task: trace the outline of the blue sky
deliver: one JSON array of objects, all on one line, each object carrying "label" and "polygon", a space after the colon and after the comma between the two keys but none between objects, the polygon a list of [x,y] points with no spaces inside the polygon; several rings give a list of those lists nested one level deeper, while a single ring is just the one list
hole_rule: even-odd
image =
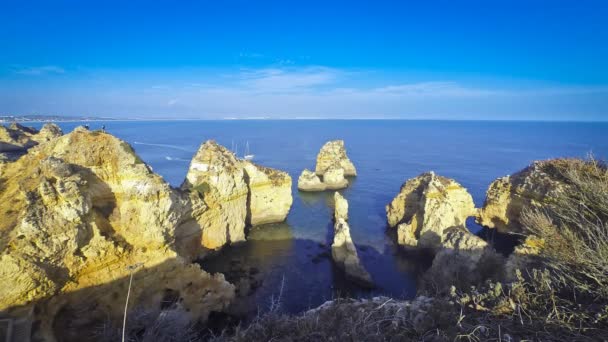
[{"label": "blue sky", "polygon": [[0,1],[0,114],[50,114],[111,116],[121,118],[225,118],[230,117],[315,118],[500,119],[529,120],[608,120],[608,1],[518,1],[290,1],[4,1]]}]

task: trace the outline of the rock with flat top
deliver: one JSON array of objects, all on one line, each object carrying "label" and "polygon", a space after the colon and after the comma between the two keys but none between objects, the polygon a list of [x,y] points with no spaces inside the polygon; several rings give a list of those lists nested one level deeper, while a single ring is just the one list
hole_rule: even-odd
[{"label": "rock with flat top", "polygon": [[291,192],[292,180],[288,173],[278,170],[258,165],[248,161],[243,161],[243,166],[249,191],[249,200],[248,207],[247,224],[252,225],[281,222],[285,220],[290,210],[293,200]]}]

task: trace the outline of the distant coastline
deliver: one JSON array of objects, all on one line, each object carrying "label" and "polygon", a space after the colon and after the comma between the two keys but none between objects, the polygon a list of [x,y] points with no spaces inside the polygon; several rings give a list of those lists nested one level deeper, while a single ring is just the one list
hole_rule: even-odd
[{"label": "distant coastline", "polygon": [[97,122],[108,121],[121,122],[154,121],[411,121],[416,122],[422,121],[445,122],[522,122],[533,123],[537,122],[546,123],[607,123],[608,120],[597,120],[593,121],[583,120],[517,120],[495,119],[455,119],[433,118],[399,118],[391,117],[381,118],[360,117],[362,118],[314,117],[298,117],[290,118],[284,117],[280,118],[266,117],[242,117],[244,118],[232,117],[200,118],[170,118],[162,117],[152,118],[136,117],[122,118],[83,116],[40,115],[0,115],[0,124],[5,124],[15,122],[23,123],[66,122]]},{"label": "distant coastline", "polygon": [[75,122],[92,121],[90,122],[99,121],[116,121],[116,119],[110,118],[100,117],[78,116],[69,116],[47,115],[0,115],[0,123],[25,122]]}]

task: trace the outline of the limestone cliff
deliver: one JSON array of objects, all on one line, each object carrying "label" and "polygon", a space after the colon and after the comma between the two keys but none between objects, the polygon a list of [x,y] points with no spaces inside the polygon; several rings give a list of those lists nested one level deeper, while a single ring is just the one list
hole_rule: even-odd
[{"label": "limestone cliff", "polygon": [[561,159],[544,161],[536,161],[528,167],[512,175],[499,178],[492,182],[487,191],[484,205],[479,212],[477,222],[482,225],[506,233],[522,233],[521,216],[524,211],[540,207],[550,202],[557,192],[565,191],[565,186],[556,172],[552,172],[554,164],[568,162]]},{"label": "limestone cliff", "polygon": [[372,287],[373,285],[371,277],[360,262],[356,248],[350,234],[350,228],[347,222],[348,216],[348,202],[338,192],[334,192],[334,199],[335,207],[334,218],[335,222],[334,227],[334,236],[332,246],[332,257],[337,266],[344,270],[348,278],[365,287]]},{"label": "limestone cliff", "polygon": [[280,222],[285,220],[290,209],[293,201],[291,190],[292,180],[290,176],[285,172],[270,168],[257,165],[248,161],[242,161],[249,191],[247,223],[251,225],[258,225],[267,223]]},{"label": "limestone cliff", "polygon": [[389,226],[397,228],[398,242],[401,246],[428,248],[435,249],[441,247],[444,236],[444,231],[453,227],[465,227],[466,220],[469,216],[473,216],[476,212],[472,198],[466,189],[454,180],[436,175],[432,172],[419,175],[403,184],[399,193],[386,208],[387,217]]},{"label": "limestone cliff", "polygon": [[195,218],[202,228],[202,246],[209,249],[216,249],[228,244],[245,240],[245,230],[247,211],[247,199],[249,190],[246,182],[244,169],[241,163],[234,154],[214,141],[210,140],[201,145],[196,154],[192,160],[182,189],[189,190],[192,198],[200,197],[207,208]]},{"label": "limestone cliff", "polygon": [[223,309],[234,296],[234,287],[225,281],[222,275],[210,275],[176,252],[178,229],[190,212],[188,199],[170,186],[141,161],[128,144],[108,134],[79,129],[71,133],[36,146],[15,162],[4,165],[0,183],[0,308],[17,315],[32,311],[42,339],[52,340],[52,329],[57,322],[79,310],[86,310],[88,317],[119,319],[124,306],[124,298],[132,266],[137,264],[131,296],[132,305],[160,309],[168,292],[180,298],[177,307],[192,318],[205,318],[210,311]]},{"label": "limestone cliff", "polygon": [[316,168],[315,171],[319,176],[323,176],[328,169],[332,166],[343,169],[345,176],[356,176],[357,173],[354,165],[347,156],[343,140],[334,140],[328,142],[322,146],[317,156]]}]

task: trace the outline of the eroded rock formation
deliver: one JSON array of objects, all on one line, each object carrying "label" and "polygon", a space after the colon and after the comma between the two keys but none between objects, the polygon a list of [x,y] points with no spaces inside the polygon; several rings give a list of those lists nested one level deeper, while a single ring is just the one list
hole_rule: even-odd
[{"label": "eroded rock formation", "polygon": [[249,192],[245,178],[245,172],[240,161],[236,158],[234,154],[214,141],[208,141],[201,145],[196,154],[192,160],[182,189],[189,190],[192,198],[200,198],[204,203],[206,209],[194,215],[198,223],[202,228],[202,246],[209,249],[216,249],[227,244],[245,240],[245,230],[247,211],[247,197]]},{"label": "eroded rock formation", "polygon": [[291,187],[291,177],[285,172],[257,165],[248,161],[239,160],[231,151],[211,140],[201,145],[192,161],[182,188],[189,193],[194,221],[187,222],[183,227],[191,236],[198,228],[202,229],[201,245],[208,249],[217,249],[227,244],[245,241],[245,226],[284,221],[291,207],[292,202]]},{"label": "eroded rock formation", "polygon": [[445,237],[444,233],[448,228],[459,227],[465,228],[466,220],[469,216],[473,216],[476,212],[472,197],[465,188],[452,179],[436,175],[432,172],[428,172],[409,180],[402,185],[399,193],[386,208],[388,222],[390,227],[397,228],[398,242],[402,246],[414,248],[416,247],[436,249],[441,247]]},{"label": "eroded rock formation", "polygon": [[356,176],[357,174],[355,166],[350,160],[347,155],[343,140],[334,140],[328,142],[322,146],[317,156],[317,160],[315,172],[320,176],[324,176],[326,172],[331,166],[344,170],[344,176]]},{"label": "eroded rock formation", "polygon": [[321,180],[317,174],[307,169],[304,169],[298,179],[298,189],[302,191],[326,191],[327,187]]},{"label": "eroded rock formation", "polygon": [[330,166],[325,172],[323,176],[323,183],[326,187],[326,189],[334,190],[346,188],[349,184],[348,180],[344,178],[344,170],[340,168],[334,166]]},{"label": "eroded rock formation", "polygon": [[365,287],[372,287],[373,285],[371,277],[360,262],[356,248],[350,234],[350,228],[347,222],[348,218],[348,202],[336,191],[334,197],[335,208],[334,213],[334,236],[332,246],[332,257],[337,266],[344,270],[348,278]]},{"label": "eroded rock formation", "polygon": [[0,180],[0,251],[0,309],[15,313],[32,312],[43,339],[52,340],[52,328],[61,319],[80,310],[87,311],[87,318],[118,319],[123,311],[129,275],[134,272],[134,285],[131,290],[132,306],[160,309],[169,293],[178,300],[174,306],[192,319],[205,319],[210,311],[223,309],[234,296],[234,287],[225,281],[222,274],[210,275],[177,252],[180,225],[189,219],[192,210],[187,197],[172,188],[141,161],[128,144],[108,134],[79,129],[35,147],[17,161],[5,165]]},{"label": "eroded rock formation", "polygon": [[557,193],[565,190],[565,185],[554,170],[554,164],[564,162],[562,159],[543,161],[536,161],[528,167],[512,175],[499,178],[492,182],[487,191],[484,205],[479,212],[477,219],[478,223],[489,228],[494,228],[503,233],[522,233],[521,216],[524,211],[540,207],[550,202],[552,197]]},{"label": "eroded rock formation", "polygon": [[0,126],[0,153],[5,152],[23,152],[32,147],[40,143],[48,141],[58,137],[63,134],[61,130],[57,125],[49,123],[45,124],[39,133],[35,128],[23,126],[17,123],[13,123],[8,127]]},{"label": "eroded rock formation", "polygon": [[251,225],[258,225],[267,223],[280,222],[285,220],[290,210],[293,200],[291,190],[292,180],[288,173],[278,170],[258,165],[244,160],[243,165],[249,190],[249,201],[248,208],[247,223]]},{"label": "eroded rock formation", "polygon": [[306,169],[300,175],[298,181],[298,189],[302,191],[315,191],[336,190],[345,188],[350,184],[344,176],[356,176],[356,169],[346,154],[344,146],[344,141],[340,140],[328,141],[318,153],[315,173]]}]

